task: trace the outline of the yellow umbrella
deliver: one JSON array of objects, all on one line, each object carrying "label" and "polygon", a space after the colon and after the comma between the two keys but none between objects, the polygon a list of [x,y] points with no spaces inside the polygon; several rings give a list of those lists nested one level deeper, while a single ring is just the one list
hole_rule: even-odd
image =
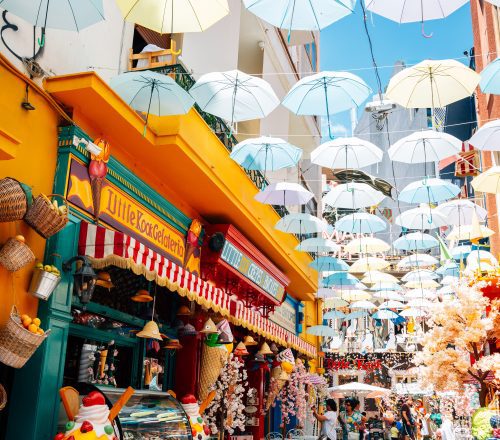
[{"label": "yellow umbrella", "polygon": [[351,273],[363,273],[372,270],[381,270],[386,268],[391,264],[382,258],[374,257],[362,257],[353,263],[350,267],[348,271]]},{"label": "yellow umbrella", "polygon": [[[359,301],[371,299],[372,296],[369,292],[361,290],[348,290],[350,291],[345,291],[341,293],[339,293],[339,297],[344,300],[347,301]],[[325,300],[325,306],[328,307],[329,305],[329,299]]]},{"label": "yellow umbrella", "polygon": [[469,240],[471,241],[489,237],[493,235],[495,232],[487,227],[478,223],[474,224],[470,225],[460,226],[455,226],[446,238],[448,241],[452,241]]},{"label": "yellow umbrella", "polygon": [[476,177],[471,181],[471,184],[476,191],[489,193],[496,194],[500,194],[500,166],[495,166],[482,173]]},{"label": "yellow umbrella", "polygon": [[380,282],[387,283],[399,283],[399,280],[391,274],[373,270],[365,273],[363,279],[362,277],[361,283],[366,284],[372,284]]},{"label": "yellow umbrella", "polygon": [[168,33],[202,32],[224,17],[229,13],[229,8],[227,0],[116,0],[125,20],[138,24],[163,34]]},{"label": "yellow umbrella", "polygon": [[356,254],[354,253],[365,254],[374,254],[389,251],[391,246],[384,241],[380,239],[372,237],[362,237],[360,238],[354,239],[346,245],[344,250],[349,253]]}]

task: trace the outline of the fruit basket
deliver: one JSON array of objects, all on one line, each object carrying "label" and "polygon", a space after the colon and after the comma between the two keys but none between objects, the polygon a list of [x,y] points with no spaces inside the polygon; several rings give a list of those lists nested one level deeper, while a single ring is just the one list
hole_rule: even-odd
[{"label": "fruit basket", "polygon": [[12,306],[10,317],[6,324],[0,330],[0,362],[8,366],[21,369],[47,337],[51,330],[44,331],[39,326],[41,321],[37,318],[33,319],[26,315],[20,316],[16,307]]},{"label": "fruit basket", "polygon": [[55,266],[45,265],[45,266],[41,263],[37,263],[34,269],[29,289],[29,293],[38,298],[43,300],[47,300],[53,292],[61,280],[60,271]]},{"label": "fruit basket", "polygon": [[40,235],[44,238],[48,238],[63,229],[68,222],[68,208],[66,199],[62,196],[55,194],[50,194],[49,197],[58,197],[62,198],[64,204],[59,207],[56,200],[51,201],[46,195],[42,194],[36,197],[32,205],[28,210],[24,218],[25,221]]},{"label": "fruit basket", "polygon": [[5,267],[8,271],[13,272],[19,270],[30,263],[35,260],[35,256],[29,247],[25,242],[24,237],[20,235],[15,237],[9,238],[2,248],[0,250],[0,264]]},{"label": "fruit basket", "polygon": [[28,208],[31,204],[31,189],[27,186],[10,177],[6,177],[0,180],[0,222],[7,222],[21,220],[24,216]]}]

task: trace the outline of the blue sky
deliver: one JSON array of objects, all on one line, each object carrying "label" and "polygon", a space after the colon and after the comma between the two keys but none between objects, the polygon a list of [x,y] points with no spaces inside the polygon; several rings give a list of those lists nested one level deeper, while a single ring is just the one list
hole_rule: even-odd
[{"label": "blue sky", "polygon": [[[468,63],[462,52],[472,47],[473,41],[469,2],[466,5],[445,19],[426,22],[424,31],[428,34],[433,33],[433,38],[424,38],[421,34],[421,23],[399,24],[372,13],[368,12],[368,28],[373,42],[375,57],[378,65],[383,87],[388,83],[394,62],[401,59],[407,64],[415,64],[427,58],[432,59],[461,58],[461,62]],[[349,70],[363,78],[376,93],[377,88],[374,71],[369,67],[372,65],[367,38],[364,31],[362,10],[358,2],[354,13],[323,30],[321,34],[321,70]],[[331,116],[332,125],[337,136],[346,134],[343,127],[347,127],[347,134],[350,135],[350,117],[347,112]]]}]

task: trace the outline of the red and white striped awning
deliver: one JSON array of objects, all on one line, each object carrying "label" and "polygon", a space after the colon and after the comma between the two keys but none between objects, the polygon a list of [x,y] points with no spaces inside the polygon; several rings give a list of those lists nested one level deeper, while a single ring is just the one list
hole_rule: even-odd
[{"label": "red and white striped awning", "polygon": [[264,317],[257,311],[247,308],[243,302],[185,270],[160,254],[152,250],[137,240],[123,233],[87,223],[81,221],[78,254],[88,256],[92,264],[97,269],[112,265],[131,270],[138,275],[144,275],[148,280],[155,281],[158,285],[163,286],[221,314],[234,324],[245,328],[281,345],[293,348],[312,357],[316,356],[316,348],[296,335]]}]

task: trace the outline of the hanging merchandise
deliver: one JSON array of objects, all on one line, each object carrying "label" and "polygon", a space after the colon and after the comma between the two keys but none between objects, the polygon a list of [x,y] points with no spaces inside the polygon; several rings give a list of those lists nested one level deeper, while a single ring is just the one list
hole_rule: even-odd
[{"label": "hanging merchandise", "polygon": [[6,222],[22,220],[32,202],[31,188],[13,178],[7,177],[0,180],[0,222]]},{"label": "hanging merchandise", "polygon": [[234,349],[233,353],[234,355],[235,356],[240,357],[249,355],[249,353],[244,343],[243,342],[239,342]]},{"label": "hanging merchandise", "polygon": [[10,272],[15,272],[21,269],[31,263],[35,260],[35,256],[30,248],[25,242],[25,238],[21,235],[17,235],[17,236],[9,238],[0,250],[0,265],[1,265]]},{"label": "hanging merchandise", "polygon": [[219,377],[225,364],[226,364],[229,354],[227,347],[225,345],[218,343],[218,333],[207,334],[207,338],[203,345],[201,358],[200,373],[200,377],[198,387],[198,395],[201,400],[204,400],[209,394],[213,386]]},{"label": "hanging merchandise", "polygon": [[208,318],[204,324],[202,329],[199,331],[202,333],[209,334],[213,334],[218,333],[218,331],[217,327],[211,318]]}]

